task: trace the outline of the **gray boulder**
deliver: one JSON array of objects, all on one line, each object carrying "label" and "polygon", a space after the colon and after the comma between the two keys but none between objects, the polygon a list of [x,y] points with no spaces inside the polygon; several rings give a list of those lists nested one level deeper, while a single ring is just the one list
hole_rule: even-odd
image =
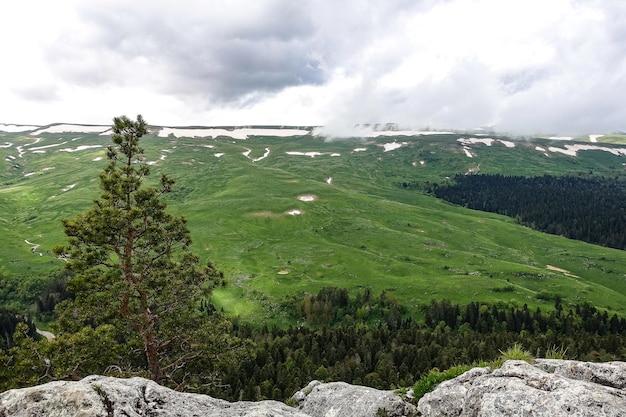
[{"label": "gray boulder", "polygon": [[293,398],[297,404],[297,408],[311,417],[373,417],[381,415],[392,417],[410,416],[415,412],[415,407],[403,399],[392,391],[383,391],[368,387],[351,385],[343,382],[322,383],[318,381],[313,381],[305,388],[294,394]]},{"label": "gray boulder", "polygon": [[316,381],[297,394],[299,409],[276,401],[240,402],[231,403],[204,395],[177,392],[142,378],[121,379],[101,376],[91,376],[79,381],[59,381],[22,389],[10,390],[0,394],[0,417],[140,417],[224,417],[228,416],[249,417],[286,417],[377,416],[378,411],[384,409],[388,416],[404,416],[414,408],[392,392],[338,383],[322,384]]},{"label": "gray boulder", "polygon": [[142,378],[122,379],[98,376],[91,376],[75,382],[57,381],[34,387],[7,391],[0,395],[0,416],[5,417],[131,417],[223,417],[227,416],[250,417],[272,416],[277,417],[308,417],[307,415],[282,403],[274,401],[250,402],[240,402],[232,403],[203,395],[177,392]]},{"label": "gray boulder", "polygon": [[552,417],[565,416],[626,416],[626,391],[624,391],[625,365],[621,363],[598,364],[556,360],[538,360],[534,366],[523,361],[506,361],[501,368],[492,371],[488,368],[475,368],[454,379],[442,383],[432,392],[425,395],[417,404],[421,416],[471,416],[475,417],[508,416],[548,416]]}]

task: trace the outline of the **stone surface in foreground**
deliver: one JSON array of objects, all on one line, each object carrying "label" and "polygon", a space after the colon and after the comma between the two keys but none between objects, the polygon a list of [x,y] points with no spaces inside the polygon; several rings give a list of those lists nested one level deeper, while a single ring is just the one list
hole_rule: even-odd
[{"label": "stone surface in foreground", "polygon": [[601,363],[589,363],[573,361],[538,359],[534,365],[521,361],[508,361],[499,369],[492,371],[487,368],[475,368],[454,379],[442,383],[432,392],[425,395],[418,404],[421,416],[470,416],[477,417],[506,416],[545,416],[626,417],[626,363],[621,362]]},{"label": "stone surface in foreground", "polygon": [[390,391],[383,391],[341,383],[313,383],[299,393],[298,409],[276,401],[240,402],[233,403],[203,395],[177,392],[142,378],[121,379],[101,376],[91,376],[75,382],[57,381],[34,387],[12,390],[0,394],[0,417],[7,417],[119,417],[229,417],[286,417],[377,416],[379,409],[385,409],[388,416],[404,416],[403,411],[415,409]]}]

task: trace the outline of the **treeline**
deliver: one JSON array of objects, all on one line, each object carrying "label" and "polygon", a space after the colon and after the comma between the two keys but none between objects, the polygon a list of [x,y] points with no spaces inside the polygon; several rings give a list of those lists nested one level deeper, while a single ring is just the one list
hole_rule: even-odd
[{"label": "treeline", "polygon": [[[551,311],[533,310],[526,305],[520,307],[479,304],[474,302],[462,307],[447,300],[433,301],[424,308],[425,322],[418,322],[410,318],[396,318],[395,314],[380,315],[378,319],[368,324],[354,316],[349,320],[344,316],[341,322],[334,326],[304,326],[286,329],[268,328],[255,329],[249,326],[234,326],[233,331],[237,337],[253,341],[255,354],[238,364],[233,364],[226,370],[220,385],[208,389],[210,394],[232,400],[286,399],[313,379],[329,381],[342,381],[385,389],[412,386],[416,380],[433,368],[446,369],[455,365],[496,359],[502,351],[518,343],[538,357],[555,348],[566,353],[567,357],[588,361],[626,360],[626,320],[608,312],[599,310],[587,303],[564,309],[558,298]],[[357,298],[345,300],[339,297],[333,307],[328,307],[323,317],[336,317],[349,311],[344,304],[353,305]],[[321,298],[325,299],[332,289],[325,289]],[[380,304],[380,296],[370,298]],[[335,289],[334,294],[341,294],[344,290]],[[319,300],[319,294],[309,299]]]},{"label": "treeline", "polygon": [[[549,175],[533,177],[497,175],[456,175],[452,184],[444,186],[430,186],[429,191],[435,196],[452,203],[473,209],[497,213],[512,217],[525,226],[548,233],[618,249],[626,249],[626,181],[614,178],[571,176],[557,177]],[[406,188],[410,188],[410,183],[406,183]]]},{"label": "treeline", "polygon": [[13,336],[19,323],[24,323],[27,327],[27,333],[29,337],[34,338],[36,337],[36,326],[29,317],[11,310],[0,309],[0,351],[12,348],[14,344]]},{"label": "treeline", "polygon": [[[389,322],[391,326],[400,322],[402,317],[407,311],[405,307],[399,304],[393,294],[383,291],[376,297],[369,288],[357,293],[354,299],[350,298],[347,290],[334,287],[324,287],[316,294],[306,294],[303,299],[295,304],[295,319],[310,325],[334,325],[338,324],[351,325],[358,323],[371,323],[377,320],[383,320]],[[288,302],[285,308],[292,310]]]}]

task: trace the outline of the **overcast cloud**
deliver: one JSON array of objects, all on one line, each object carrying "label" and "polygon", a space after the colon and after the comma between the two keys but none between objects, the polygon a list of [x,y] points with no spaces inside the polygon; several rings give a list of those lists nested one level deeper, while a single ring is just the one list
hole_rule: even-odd
[{"label": "overcast cloud", "polygon": [[0,44],[3,63],[0,67],[0,123],[45,124],[55,122],[109,124],[113,116],[142,114],[151,123],[161,125],[240,125],[253,124],[326,125],[338,131],[358,123],[398,123],[404,127],[462,129],[485,126],[516,133],[603,133],[626,128],[626,106],[621,92],[626,91],[626,3],[622,0],[369,0],[229,0],[133,0],[25,0],[0,4]]}]

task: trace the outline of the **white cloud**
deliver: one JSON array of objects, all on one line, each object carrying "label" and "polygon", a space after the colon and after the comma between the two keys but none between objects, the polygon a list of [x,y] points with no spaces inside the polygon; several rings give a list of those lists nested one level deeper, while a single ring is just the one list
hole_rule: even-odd
[{"label": "white cloud", "polygon": [[508,0],[421,0],[349,0],[338,2],[327,0],[269,0],[210,3],[201,0],[155,1],[94,0],[90,2],[27,0],[0,5],[0,44],[4,63],[0,71],[0,123],[44,124],[53,122],[108,123],[114,115],[142,113],[150,123],[165,125],[321,124],[348,131],[357,123],[396,122],[408,127],[467,128],[485,125],[518,132],[593,133],[622,129],[626,111],[617,92],[626,88],[626,32],[623,28],[626,4],[618,1],[568,0]]}]

